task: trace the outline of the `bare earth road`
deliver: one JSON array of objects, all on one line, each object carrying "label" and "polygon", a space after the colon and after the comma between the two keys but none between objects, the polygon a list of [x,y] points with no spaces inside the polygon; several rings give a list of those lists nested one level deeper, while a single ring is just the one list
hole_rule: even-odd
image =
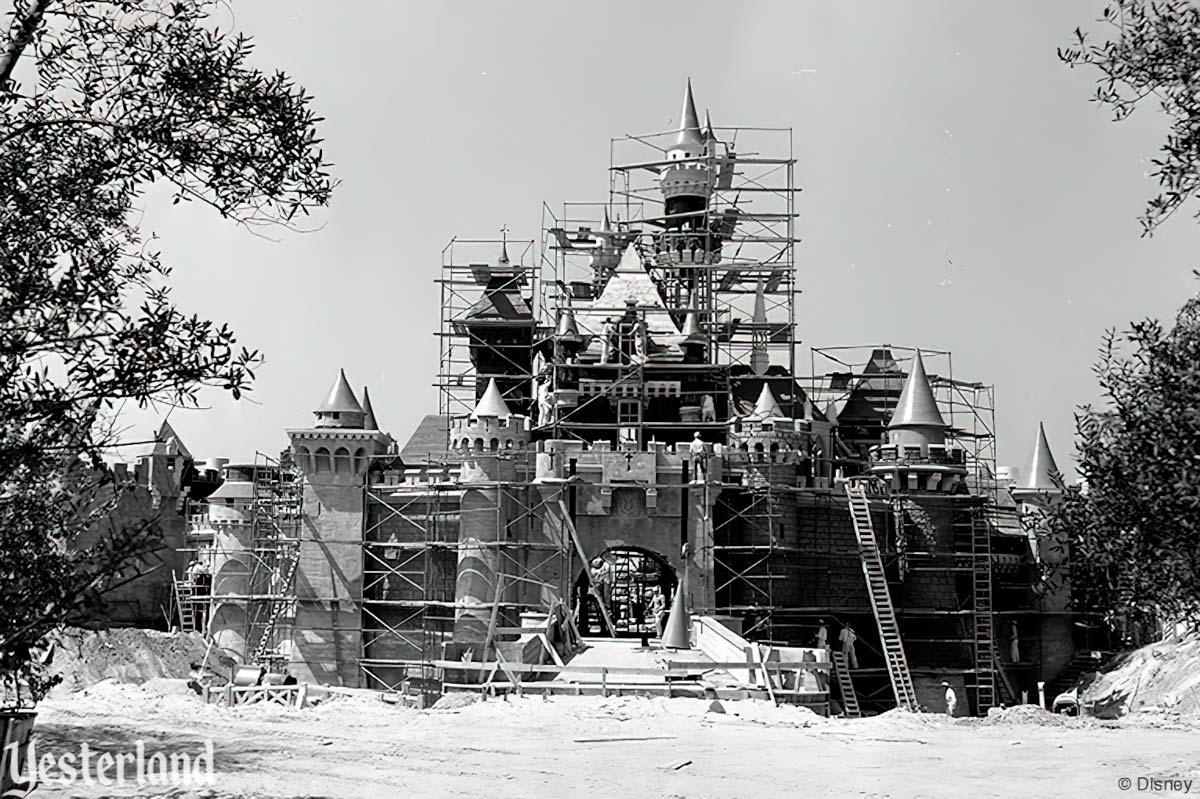
[{"label": "bare earth road", "polygon": [[85,741],[93,751],[133,752],[139,740],[147,751],[203,752],[206,740],[213,742],[214,782],[206,786],[41,785],[33,796],[314,797],[686,797],[692,799],[711,797],[1053,797],[1180,796],[1177,789],[1138,790],[1150,780],[1193,780],[1190,792],[1200,797],[1200,724],[1161,717],[1115,722],[1060,719],[1030,708],[997,719],[977,720],[893,713],[867,720],[825,720],[801,710],[751,702],[727,702],[727,715],[706,713],[707,703],[687,699],[531,697],[419,712],[384,704],[368,693],[345,695],[303,710],[264,705],[227,709],[203,704],[172,689],[102,683],[83,693],[48,701],[40,709],[37,744],[39,757],[77,751]]}]

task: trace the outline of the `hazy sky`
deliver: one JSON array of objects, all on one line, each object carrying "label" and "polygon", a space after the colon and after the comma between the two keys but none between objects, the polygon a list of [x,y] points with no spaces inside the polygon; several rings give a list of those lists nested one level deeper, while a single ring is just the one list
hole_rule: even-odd
[{"label": "hazy sky", "polygon": [[[357,390],[368,383],[381,425],[403,442],[423,413],[435,412],[439,253],[452,236],[488,238],[506,223],[513,238],[537,239],[542,202],[604,200],[610,136],[663,129],[676,121],[685,79],[691,75],[700,108],[710,107],[715,123],[794,127],[800,187],[798,336],[808,347],[885,342],[953,351],[956,376],[996,384],[1000,463],[1023,463],[1042,419],[1061,467],[1070,467],[1074,407],[1097,396],[1091,368],[1103,330],[1148,315],[1169,316],[1197,286],[1192,276],[1200,227],[1181,214],[1151,239],[1142,239],[1137,217],[1156,185],[1145,176],[1165,126],[1152,108],[1119,125],[1090,100],[1096,75],[1059,64],[1055,50],[1098,16],[1102,2],[915,2],[465,3],[359,1],[334,14],[326,2],[258,0],[235,3],[236,25],[256,39],[260,64],[289,71],[314,95],[328,154],[342,183],[318,231],[263,240],[204,211],[148,199],[144,223],[160,235],[181,307],[227,322],[267,359],[248,401],[211,396],[209,410],[172,412],[171,421],[195,455],[244,458],[286,447],[285,427],[305,426],[341,366]],[[153,430],[155,416],[132,416],[140,436]]]}]

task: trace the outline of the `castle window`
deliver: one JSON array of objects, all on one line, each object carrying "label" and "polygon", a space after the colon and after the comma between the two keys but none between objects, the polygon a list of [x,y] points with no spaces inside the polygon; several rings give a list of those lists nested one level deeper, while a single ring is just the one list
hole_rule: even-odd
[{"label": "castle window", "polygon": [[618,418],[618,424],[623,426],[640,424],[641,418],[641,409],[639,401],[630,399],[623,399],[618,402],[617,416]]},{"label": "castle window", "polygon": [[332,412],[329,414],[332,420],[338,420],[340,417],[340,413],[338,412]]},{"label": "castle window", "polygon": [[489,447],[491,451],[498,451],[499,447],[499,439],[494,438],[489,441]]}]

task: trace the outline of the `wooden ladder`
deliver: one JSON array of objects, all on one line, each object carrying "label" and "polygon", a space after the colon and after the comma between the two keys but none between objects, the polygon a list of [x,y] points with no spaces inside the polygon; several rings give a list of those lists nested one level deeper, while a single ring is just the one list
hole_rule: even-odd
[{"label": "wooden ladder", "polygon": [[180,628],[181,632],[192,632],[196,630],[196,613],[194,604],[195,586],[189,581],[182,581],[172,576],[174,596],[177,608]]},{"label": "wooden ladder", "polygon": [[856,693],[846,659],[843,653],[839,651],[831,651],[831,657],[846,717],[851,718],[861,718],[862,716]]},{"label": "wooden ladder", "polygon": [[899,629],[873,527],[868,500],[863,486],[848,482],[845,489],[858,545],[862,567],[878,628],[886,666],[898,706],[913,711],[919,709],[900,635]]},{"label": "wooden ladder", "polygon": [[278,582],[273,581],[269,588],[271,596],[270,601],[271,605],[261,637],[250,662],[257,663],[262,661],[270,647],[271,637],[277,622],[291,603],[290,591],[293,578],[298,566],[298,552],[294,550],[284,555],[285,561],[282,570],[276,572],[274,576],[278,577]]},{"label": "wooden ladder", "polygon": [[990,530],[978,509],[972,508],[967,510],[971,515],[974,610],[974,637],[976,680],[976,710],[979,715],[986,715],[987,711],[996,704],[995,648],[994,643]]}]

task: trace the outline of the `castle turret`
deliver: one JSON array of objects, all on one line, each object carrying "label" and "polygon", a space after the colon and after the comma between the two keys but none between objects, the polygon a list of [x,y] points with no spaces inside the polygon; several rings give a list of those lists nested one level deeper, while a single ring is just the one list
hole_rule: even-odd
[{"label": "castle turret", "polygon": [[315,412],[316,420],[311,428],[289,429],[292,462],[303,472],[303,499],[295,581],[306,589],[295,607],[295,628],[311,631],[295,639],[288,668],[302,680],[358,687],[361,677],[357,659],[361,648],[361,609],[357,605],[363,582],[363,488],[372,458],[385,453],[392,439],[378,429],[366,429],[367,411],[356,398],[341,370],[329,393]]},{"label": "castle turret", "polygon": [[370,399],[368,389],[365,385],[363,389],[361,406],[364,414],[364,420],[363,429],[368,430],[378,430],[379,428]]},{"label": "castle turret", "polygon": [[315,427],[320,428],[364,429],[365,412],[351,388],[343,370],[340,371],[325,399],[314,412],[316,419]]},{"label": "castle turret", "polygon": [[711,170],[705,162],[696,160],[705,157],[705,140],[698,119],[690,79],[686,88],[680,119],[680,127],[674,142],[666,147],[666,160],[675,163],[663,169],[661,176],[661,189],[663,193],[666,216],[688,215],[676,221],[668,221],[668,227],[696,229],[702,221],[698,212],[702,212],[705,208],[713,186]]},{"label": "castle turret", "polygon": [[895,489],[947,492],[956,490],[967,472],[962,449],[948,449],[945,443],[947,425],[942,417],[928,379],[921,354],[918,349],[888,428],[888,444],[871,448],[872,474],[891,477]]},{"label": "castle turret", "polygon": [[1009,492],[1016,501],[1027,505],[1046,506],[1058,500],[1062,496],[1061,476],[1047,441],[1043,424],[1039,421],[1034,446],[1027,468],[1022,473],[1022,478],[1018,484],[1010,487]]},{"label": "castle turret", "polygon": [[530,422],[529,417],[513,414],[501,393],[496,380],[492,378],[474,410],[466,417],[453,420],[450,429],[451,449],[464,452],[471,451],[477,452],[522,449],[528,446],[530,439]]}]

